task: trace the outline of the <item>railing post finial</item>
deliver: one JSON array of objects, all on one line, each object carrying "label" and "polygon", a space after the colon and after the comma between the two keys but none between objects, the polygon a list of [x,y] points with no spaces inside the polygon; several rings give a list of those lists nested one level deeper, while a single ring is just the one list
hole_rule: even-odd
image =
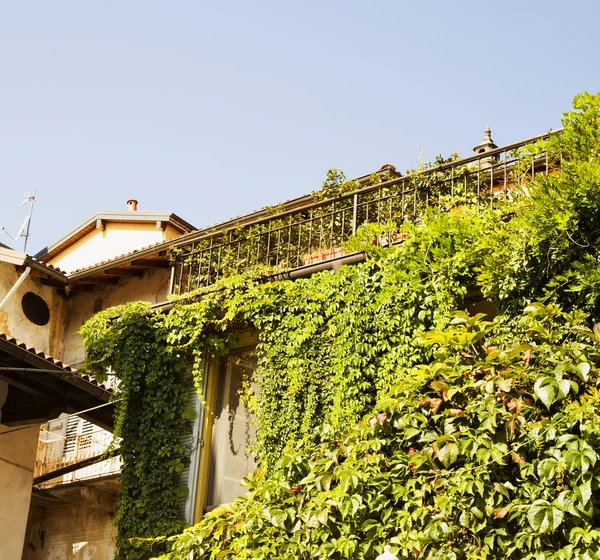
[{"label": "railing post finial", "polygon": [[[484,137],[481,143],[473,148],[474,154],[484,154],[493,150],[498,147],[492,139],[491,134],[491,130],[489,126],[486,126],[484,133]],[[494,163],[498,161],[498,155],[494,155],[496,156],[487,157],[480,160],[480,167],[484,168],[492,166]]]}]

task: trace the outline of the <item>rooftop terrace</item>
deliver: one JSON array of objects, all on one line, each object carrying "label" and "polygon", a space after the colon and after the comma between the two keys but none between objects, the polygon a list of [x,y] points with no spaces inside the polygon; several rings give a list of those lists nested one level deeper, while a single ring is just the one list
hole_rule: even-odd
[{"label": "rooftop terrace", "polygon": [[356,255],[346,254],[343,245],[365,224],[385,225],[386,235],[377,242],[385,244],[402,242],[400,231],[404,222],[418,222],[427,208],[434,206],[443,208],[459,202],[491,207],[510,196],[510,191],[541,173],[547,174],[560,168],[560,157],[535,148],[548,134],[538,136],[501,147],[494,145],[489,127],[481,144],[474,148],[475,155],[420,169],[403,177],[388,165],[371,176],[339,185],[340,194],[322,199],[323,193],[317,193],[204,230],[185,235],[172,243],[174,259],[171,280],[171,293],[181,296],[201,287],[209,286],[223,277],[260,267],[267,267],[275,273],[291,271],[297,276],[337,263],[352,260]]}]

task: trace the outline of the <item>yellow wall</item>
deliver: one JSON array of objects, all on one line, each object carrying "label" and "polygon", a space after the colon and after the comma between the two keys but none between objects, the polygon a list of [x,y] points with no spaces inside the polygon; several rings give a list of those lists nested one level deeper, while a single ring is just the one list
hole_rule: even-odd
[{"label": "yellow wall", "polygon": [[165,237],[164,236],[165,240],[169,240],[173,239],[182,235],[179,231],[174,228],[170,226],[167,226],[164,233]]},{"label": "yellow wall", "polygon": [[168,225],[164,232],[153,223],[113,223],[107,222],[104,230],[99,228],[95,229],[56,256],[48,263],[66,272],[70,273],[78,269],[88,267],[92,265],[162,241],[171,239],[179,235],[177,231]]},{"label": "yellow wall", "polygon": [[[0,560],[17,560],[21,558],[26,529],[31,494],[33,474],[39,427],[37,426],[2,435],[7,430],[13,429],[0,424],[0,480],[2,484],[2,495],[0,507]],[[0,393],[7,388],[0,381]]]}]

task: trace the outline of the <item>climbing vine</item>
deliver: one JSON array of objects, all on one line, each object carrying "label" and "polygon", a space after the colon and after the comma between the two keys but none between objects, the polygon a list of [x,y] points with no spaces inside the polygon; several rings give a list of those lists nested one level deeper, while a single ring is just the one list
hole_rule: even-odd
[{"label": "climbing vine", "polygon": [[116,403],[114,432],[123,462],[122,479],[115,522],[118,528],[117,545],[119,557],[128,559],[147,558],[148,551],[132,546],[130,536],[149,537],[176,532],[186,526],[178,513],[178,506],[186,491],[178,486],[179,475],[185,464],[187,451],[178,441],[178,437],[187,432],[194,413],[189,407],[189,382],[184,382],[183,373],[185,364],[176,352],[172,352],[167,343],[163,315],[149,313],[149,304],[135,303],[119,308],[114,308],[95,315],[81,330],[86,343],[86,357],[88,370],[102,379],[111,370],[118,373],[118,384],[119,399]]},{"label": "climbing vine", "polygon": [[[102,376],[109,367],[119,377],[122,400],[117,403],[117,435],[122,438],[123,482],[117,517],[120,558],[145,558],[173,545],[172,558],[218,558],[231,554],[244,558],[276,558],[292,555],[299,558],[372,558],[384,540],[393,538],[402,554],[432,558],[493,557],[518,557],[520,547],[574,550],[584,539],[575,528],[593,529],[594,504],[575,494],[582,484],[594,484],[583,471],[563,476],[562,497],[552,493],[537,461],[553,457],[559,462],[575,440],[555,441],[560,434],[581,437],[582,409],[589,419],[596,405],[596,341],[585,328],[599,318],[600,168],[597,156],[600,134],[600,96],[578,95],[573,110],[564,116],[565,133],[551,137],[542,148],[563,156],[562,170],[524,183],[520,178],[509,199],[485,210],[445,192],[432,193],[445,203],[422,213],[414,223],[364,227],[346,248],[366,252],[366,262],[298,280],[269,282],[254,272],[233,276],[177,300],[169,313],[155,313],[139,302],[99,314],[83,327],[88,371]],[[178,475],[185,463],[186,450],[176,442],[189,426],[184,372],[191,369],[198,388],[201,384],[203,354],[225,355],[238,334],[251,329],[260,332],[257,376],[259,395],[244,394],[257,418],[257,438],[252,447],[262,465],[248,482],[252,491],[227,508],[217,510],[175,542],[159,538],[180,531]],[[447,328],[456,311],[483,297],[494,303],[499,313],[494,326],[462,314]],[[380,242],[399,230],[404,241],[395,247]],[[582,453],[596,443],[591,435],[575,444]],[[334,189],[345,189],[343,176],[334,173],[329,179]],[[561,525],[557,508],[580,520]],[[544,535],[561,528],[555,546]],[[523,480],[525,490],[506,486],[512,480]],[[539,439],[551,422],[554,438]],[[523,308],[540,301],[521,319]],[[522,153],[526,161],[539,146]],[[370,420],[353,427],[368,412]]]},{"label": "climbing vine", "polygon": [[291,447],[281,458],[274,475],[260,468],[247,478],[248,493],[231,504],[209,513],[202,522],[171,541],[172,549],[164,560],[234,558],[362,559],[376,557],[388,542],[400,558],[459,559],[501,558],[558,560],[600,557],[600,531],[596,522],[600,501],[594,491],[600,472],[598,458],[600,397],[599,356],[600,324],[592,330],[584,326],[587,317],[582,312],[564,313],[558,307],[536,304],[526,307],[511,347],[493,347],[494,324],[459,312],[446,329],[423,333],[418,342],[434,350],[433,360],[399,376],[384,400],[344,437],[317,445]]}]

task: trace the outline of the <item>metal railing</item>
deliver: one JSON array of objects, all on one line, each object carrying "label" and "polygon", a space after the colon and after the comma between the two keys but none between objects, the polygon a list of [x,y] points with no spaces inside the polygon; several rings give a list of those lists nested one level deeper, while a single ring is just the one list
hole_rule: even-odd
[{"label": "metal railing", "polygon": [[274,271],[301,267],[337,258],[343,255],[343,244],[356,234],[358,228],[366,224],[386,225],[389,241],[397,241],[400,228],[407,221],[418,222],[427,208],[461,203],[493,206],[498,201],[507,197],[511,189],[542,173],[547,174],[560,168],[560,157],[536,149],[528,150],[525,146],[534,145],[549,137],[545,134],[469,157],[361,188],[333,198],[319,201],[307,201],[306,205],[283,211],[237,226],[196,235],[189,245],[176,248],[170,291],[179,296],[216,282],[219,278],[260,266],[272,267]]},{"label": "metal railing", "polygon": [[[98,456],[107,450],[112,440],[112,434],[94,426],[93,430],[75,435],[69,435],[65,436],[49,432],[42,426],[37,452],[34,471],[34,478],[51,473],[80,462]],[[79,469],[40,484],[40,487],[46,487],[119,473],[121,469],[121,457],[113,457]]]}]

